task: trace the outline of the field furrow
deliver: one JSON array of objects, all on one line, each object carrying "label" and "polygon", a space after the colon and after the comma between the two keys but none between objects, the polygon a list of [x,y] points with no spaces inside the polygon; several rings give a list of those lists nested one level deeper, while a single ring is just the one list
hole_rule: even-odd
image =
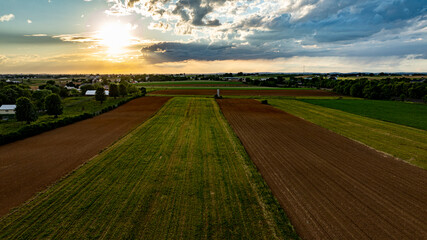
[{"label": "field furrow", "polygon": [[288,214],[301,237],[311,239],[423,239],[427,237],[427,211],[425,207],[427,203],[427,172],[386,155],[299,118],[253,100],[235,99],[217,100],[223,112],[271,189]]}]

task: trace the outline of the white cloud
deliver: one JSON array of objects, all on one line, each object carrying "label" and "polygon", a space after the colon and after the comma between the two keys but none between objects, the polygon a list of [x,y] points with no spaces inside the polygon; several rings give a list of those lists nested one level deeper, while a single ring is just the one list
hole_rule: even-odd
[{"label": "white cloud", "polygon": [[30,24],[33,22],[31,21],[33,20],[27,19],[27,23]]},{"label": "white cloud", "polygon": [[6,14],[8,15],[4,15],[0,17],[0,22],[7,22],[13,20],[15,18],[14,14]]}]

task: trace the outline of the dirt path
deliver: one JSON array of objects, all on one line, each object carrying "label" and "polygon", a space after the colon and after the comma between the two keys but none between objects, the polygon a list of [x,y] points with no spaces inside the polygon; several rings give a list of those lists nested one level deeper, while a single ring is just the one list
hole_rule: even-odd
[{"label": "dirt path", "polygon": [[44,189],[104,149],[157,112],[169,98],[165,97],[142,97],[134,100],[121,106],[114,110],[96,117],[60,128],[32,137],[6,145],[0,146],[0,216],[4,215],[12,208],[18,206],[29,199],[36,193]]},{"label": "dirt path", "polygon": [[299,235],[307,239],[427,239],[427,171],[421,169],[387,156],[358,143],[267,105],[263,105],[254,100],[236,99],[225,99],[218,102],[224,114],[273,192],[289,216]]},{"label": "dirt path", "polygon": [[[320,90],[273,90],[275,89],[267,90],[252,90],[220,90],[220,94],[224,96],[339,96],[334,93]],[[195,89],[191,90],[175,89],[169,89],[167,90],[160,90],[152,92],[149,94],[170,95],[212,95],[212,96],[216,94],[217,90],[213,89]]]}]

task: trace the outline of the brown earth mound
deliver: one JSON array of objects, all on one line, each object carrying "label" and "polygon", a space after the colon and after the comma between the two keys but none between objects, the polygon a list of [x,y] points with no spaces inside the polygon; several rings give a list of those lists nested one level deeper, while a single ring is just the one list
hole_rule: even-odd
[{"label": "brown earth mound", "polygon": [[[318,90],[220,90],[220,95],[227,96],[337,96],[335,93],[326,91]],[[213,89],[195,89],[191,90],[171,89],[166,90],[160,90],[152,92],[149,94],[168,95],[212,95],[212,96],[216,94],[217,90]]]},{"label": "brown earth mound", "polygon": [[225,99],[218,102],[225,116],[240,139],[262,175],[287,213],[300,236],[307,239],[427,239],[427,171],[385,155],[372,149],[299,118],[253,100],[237,99]]},{"label": "brown earth mound", "polygon": [[129,132],[154,114],[168,101],[169,97],[145,97],[136,99],[102,115],[57,129],[32,137],[6,145],[0,146],[0,216],[6,214],[10,209],[19,205],[31,198],[36,193],[41,191],[91,158]]}]

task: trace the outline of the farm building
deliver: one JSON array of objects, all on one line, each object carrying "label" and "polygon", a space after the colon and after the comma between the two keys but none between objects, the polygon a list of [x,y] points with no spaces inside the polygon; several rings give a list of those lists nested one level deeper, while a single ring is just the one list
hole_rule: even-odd
[{"label": "farm building", "polygon": [[[96,90],[87,90],[85,94],[85,96],[95,96],[96,92]],[[107,95],[109,95],[109,91],[107,90],[105,90],[105,95],[109,96]]]},{"label": "farm building", "polygon": [[16,105],[12,104],[8,105],[9,104],[5,104],[1,106],[0,107],[0,115],[11,115],[15,114],[15,111]]},{"label": "farm building", "polygon": [[0,119],[4,120],[8,120],[9,119],[14,117],[12,115],[16,114],[15,113],[15,111],[16,105],[12,104],[5,104],[1,106],[0,107]]}]

